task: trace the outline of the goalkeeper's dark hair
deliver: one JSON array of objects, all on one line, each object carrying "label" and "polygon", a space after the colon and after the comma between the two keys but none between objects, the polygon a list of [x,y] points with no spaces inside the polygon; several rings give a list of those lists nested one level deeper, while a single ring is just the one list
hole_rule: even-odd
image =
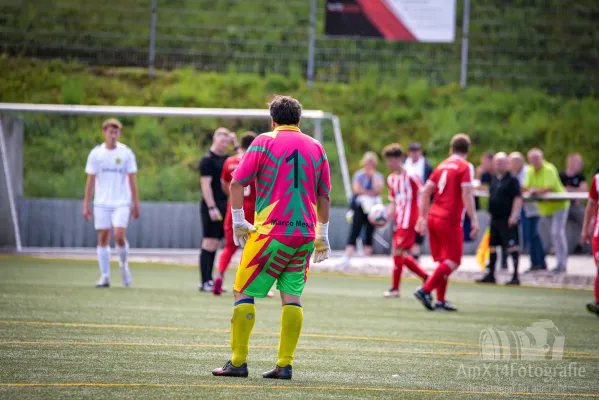
[{"label": "goalkeeper's dark hair", "polygon": [[245,150],[247,150],[250,146],[257,135],[253,132],[251,131],[248,131],[244,132],[241,138],[240,147]]},{"label": "goalkeeper's dark hair", "polygon": [[299,101],[289,96],[277,96],[269,103],[269,109],[273,122],[279,125],[299,125],[302,111],[302,107]]},{"label": "goalkeeper's dark hair", "polygon": [[384,158],[396,158],[403,157],[404,153],[403,152],[402,146],[398,143],[393,143],[388,145],[383,148],[382,154]]}]

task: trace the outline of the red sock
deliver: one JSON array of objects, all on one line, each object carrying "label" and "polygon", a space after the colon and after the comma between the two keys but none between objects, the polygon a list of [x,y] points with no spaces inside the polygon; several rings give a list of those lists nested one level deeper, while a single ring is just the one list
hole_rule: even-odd
[{"label": "red sock", "polygon": [[441,263],[435,270],[424,285],[422,287],[425,292],[430,293],[436,288],[443,282],[445,276],[449,276],[451,272],[451,267],[444,263]]},{"label": "red sock", "polygon": [[237,249],[237,246],[230,246],[226,245],[223,250],[220,256],[219,261],[218,270],[220,274],[223,274],[226,270],[234,254]]},{"label": "red sock", "polygon": [[404,260],[402,256],[395,256],[393,257],[394,261],[394,266],[392,280],[392,289],[395,290],[399,290],[399,288],[403,266]]},{"label": "red sock", "polygon": [[598,272],[595,281],[594,286],[594,290],[595,300],[598,305],[599,303],[599,270]]},{"label": "red sock", "polygon": [[448,277],[449,276],[445,277],[444,278],[440,285],[436,288],[437,292],[437,301],[441,302],[445,301],[445,296],[448,284]]},{"label": "red sock", "polygon": [[404,255],[404,265],[412,272],[418,276],[423,279],[427,276],[426,272],[420,267],[415,259],[410,255],[406,255],[405,257]]}]

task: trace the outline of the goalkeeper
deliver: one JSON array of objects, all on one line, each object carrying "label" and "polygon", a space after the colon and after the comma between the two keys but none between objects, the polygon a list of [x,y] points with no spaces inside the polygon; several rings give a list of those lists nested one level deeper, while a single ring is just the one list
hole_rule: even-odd
[{"label": "goalkeeper", "polygon": [[[273,131],[259,135],[248,149],[243,159],[234,173],[230,188],[234,239],[237,245],[245,246],[234,284],[235,305],[231,322],[231,338],[232,358],[224,366],[213,371],[214,376],[248,377],[248,370],[246,362],[250,336],[256,320],[255,297],[262,298],[267,295],[275,281],[283,303],[278,359],[274,369],[263,374],[263,378],[292,379],[292,362],[302,327],[303,317],[301,297],[308,275],[310,256],[314,253],[313,262],[321,262],[329,257],[328,225],[330,208],[330,170],[325,150],[318,141],[300,131],[299,126],[302,108],[296,99],[284,96],[276,96],[270,105]],[[244,187],[254,183],[257,191],[255,225],[245,221],[243,207]]]}]

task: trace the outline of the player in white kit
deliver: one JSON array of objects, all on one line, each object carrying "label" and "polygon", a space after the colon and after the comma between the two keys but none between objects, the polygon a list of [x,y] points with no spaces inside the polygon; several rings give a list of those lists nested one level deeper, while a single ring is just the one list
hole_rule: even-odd
[{"label": "player in white kit", "polygon": [[95,228],[98,233],[98,240],[97,253],[101,276],[100,280],[96,283],[96,287],[110,287],[110,229],[114,228],[114,236],[119,257],[119,265],[121,269],[123,284],[128,287],[132,282],[127,260],[129,245],[126,239],[126,231],[130,216],[137,220],[139,216],[139,201],[136,180],[137,165],[134,153],[125,145],[118,142],[122,127],[121,123],[115,119],[108,119],[102,125],[102,133],[105,139],[104,143],[94,148],[89,154],[85,170],[88,175],[86,184],[83,211],[84,218],[89,221],[92,217],[89,207],[89,201],[94,195],[93,214]]}]

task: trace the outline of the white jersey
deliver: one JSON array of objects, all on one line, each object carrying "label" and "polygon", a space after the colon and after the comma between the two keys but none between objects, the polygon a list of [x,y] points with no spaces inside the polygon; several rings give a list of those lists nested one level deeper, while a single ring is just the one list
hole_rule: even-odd
[{"label": "white jersey", "polygon": [[137,173],[137,167],[134,153],[126,145],[117,142],[117,147],[111,150],[107,149],[104,144],[95,147],[89,154],[85,170],[86,174],[95,175],[95,183],[94,206],[100,207],[111,208],[127,206],[131,206],[131,193],[128,180],[128,174]]}]

